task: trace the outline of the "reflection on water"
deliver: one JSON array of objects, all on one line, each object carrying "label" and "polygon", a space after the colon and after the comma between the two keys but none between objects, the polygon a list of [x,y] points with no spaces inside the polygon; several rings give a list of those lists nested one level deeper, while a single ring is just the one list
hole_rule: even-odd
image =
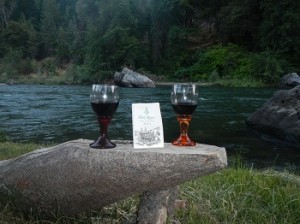
[{"label": "reflection on water", "polygon": [[[61,86],[16,85],[12,86],[0,86],[0,131],[5,133],[11,140],[23,142],[53,142],[58,143],[79,138],[95,139],[98,135],[98,125],[90,105],[89,98],[90,86]],[[282,142],[266,136],[260,135],[246,128],[244,121],[249,114],[253,112],[272,96],[274,89],[266,88],[235,88],[201,87],[199,96],[200,102],[193,116],[189,132],[191,137],[198,142],[217,145],[226,147],[229,156],[238,154],[255,166],[273,166],[294,167],[300,171],[300,147]],[[132,140],[131,104],[141,102],[160,102],[165,136],[165,141],[169,142],[178,136],[179,127],[170,103],[170,86],[159,86],[157,88],[141,89],[120,88],[120,103],[109,128],[110,139]]]}]

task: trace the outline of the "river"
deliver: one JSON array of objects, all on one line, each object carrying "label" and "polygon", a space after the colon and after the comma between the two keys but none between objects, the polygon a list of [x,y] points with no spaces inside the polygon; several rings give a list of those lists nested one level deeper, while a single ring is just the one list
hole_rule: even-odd
[{"label": "river", "polygon": [[[268,88],[234,88],[212,87],[199,87],[199,104],[193,116],[189,131],[190,137],[200,143],[210,144],[225,147],[230,158],[237,155],[243,161],[256,167],[273,167],[281,169],[291,169],[300,172],[300,146],[287,143],[247,129],[244,122],[247,116],[261,106],[267,99],[271,97],[276,89]],[[98,134],[98,126],[95,116],[92,111],[89,99],[90,86],[58,86],[36,85],[0,85],[0,132],[4,133],[11,141],[43,143],[59,143],[78,138],[96,139]],[[120,88],[120,103],[109,128],[109,139],[117,139],[132,140],[131,104],[141,102],[159,102],[163,119],[165,141],[169,142],[178,136],[179,127],[170,103],[170,86],[157,86],[156,88],[140,89]]]}]

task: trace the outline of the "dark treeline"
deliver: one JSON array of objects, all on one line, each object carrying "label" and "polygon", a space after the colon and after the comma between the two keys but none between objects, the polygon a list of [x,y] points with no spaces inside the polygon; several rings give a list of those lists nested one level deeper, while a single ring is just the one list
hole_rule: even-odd
[{"label": "dark treeline", "polygon": [[138,70],[161,75],[170,80],[200,81],[237,80],[244,82],[272,84],[276,83],[281,75],[287,72],[299,71],[300,51],[300,1],[290,0],[166,0],[0,0],[0,76],[4,79],[33,74],[59,75],[58,68],[65,72],[70,81],[79,83],[100,81],[109,78],[113,72],[125,66]]}]

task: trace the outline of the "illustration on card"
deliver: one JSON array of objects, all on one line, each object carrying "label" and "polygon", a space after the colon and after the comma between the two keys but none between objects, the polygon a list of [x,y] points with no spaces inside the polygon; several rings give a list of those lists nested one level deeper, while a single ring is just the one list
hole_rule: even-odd
[{"label": "illustration on card", "polygon": [[136,144],[142,146],[150,146],[155,145],[161,142],[162,141],[162,137],[161,133],[162,131],[160,125],[152,127],[153,125],[153,120],[156,118],[152,116],[151,115],[147,106],[145,108],[142,114],[138,116],[138,119],[141,124],[144,124],[139,128],[141,129],[135,130],[134,134],[136,140]]},{"label": "illustration on card", "polygon": [[137,141],[136,142],[137,145],[144,145],[149,146],[157,144],[161,142],[161,138],[160,129],[159,127],[149,130],[147,130],[147,128],[142,129],[142,128],[134,133]]}]

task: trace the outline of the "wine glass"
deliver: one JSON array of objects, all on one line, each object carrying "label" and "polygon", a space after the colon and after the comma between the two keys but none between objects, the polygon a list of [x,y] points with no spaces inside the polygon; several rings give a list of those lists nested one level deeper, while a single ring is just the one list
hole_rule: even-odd
[{"label": "wine glass", "polygon": [[90,94],[90,100],[92,108],[96,115],[100,128],[100,135],[98,139],[94,143],[90,144],[90,147],[95,148],[102,148],[100,149],[109,148],[113,148],[117,146],[108,139],[108,132],[107,132],[109,124],[111,121],[112,117],[116,110],[118,106],[119,102],[119,90],[117,86],[113,85],[109,85],[103,84],[104,85],[97,84],[92,85],[92,90]]},{"label": "wine glass", "polygon": [[196,108],[198,103],[198,99],[197,86],[194,84],[176,84],[172,86],[171,97],[171,103],[174,110],[177,115],[177,119],[179,123],[180,127],[180,135],[177,139],[172,142],[173,145],[180,146],[192,146],[196,145],[196,142],[190,139],[188,135],[188,130],[189,124],[192,118],[192,114],[193,114]]}]

